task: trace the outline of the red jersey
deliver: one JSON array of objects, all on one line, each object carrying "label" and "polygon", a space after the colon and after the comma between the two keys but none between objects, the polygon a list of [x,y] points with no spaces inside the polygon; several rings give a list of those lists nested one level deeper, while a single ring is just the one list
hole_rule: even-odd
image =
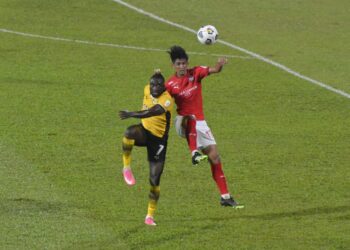
[{"label": "red jersey", "polygon": [[166,81],[165,85],[167,90],[174,99],[177,105],[177,113],[182,116],[191,115],[195,115],[197,120],[204,120],[203,106],[202,101],[202,89],[201,80],[206,77],[209,73],[209,67],[201,66],[197,66],[187,70],[186,76],[181,77],[177,77],[176,74]]}]

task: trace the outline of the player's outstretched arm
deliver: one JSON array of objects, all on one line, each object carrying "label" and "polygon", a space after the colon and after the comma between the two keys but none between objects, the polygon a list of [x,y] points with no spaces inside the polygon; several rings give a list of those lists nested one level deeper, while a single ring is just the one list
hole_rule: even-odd
[{"label": "player's outstretched arm", "polygon": [[131,117],[136,118],[146,118],[163,114],[165,111],[165,110],[161,105],[157,104],[148,110],[136,111],[119,111],[119,116],[121,120],[123,120]]},{"label": "player's outstretched arm", "polygon": [[210,74],[217,73],[221,72],[222,69],[225,64],[227,64],[228,61],[227,58],[222,57],[220,58],[219,58],[215,66],[214,67],[210,67],[209,70],[209,72]]}]

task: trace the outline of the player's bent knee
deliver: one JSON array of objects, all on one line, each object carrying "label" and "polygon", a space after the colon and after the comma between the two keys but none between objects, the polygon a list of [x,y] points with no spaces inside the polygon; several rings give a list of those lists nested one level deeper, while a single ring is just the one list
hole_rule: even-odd
[{"label": "player's bent knee", "polygon": [[194,115],[186,115],[188,116],[184,116],[182,120],[182,124],[181,124],[183,128],[186,128],[187,126],[188,121],[191,120],[196,120],[196,116]]},{"label": "player's bent knee", "polygon": [[186,129],[187,125],[188,117],[186,116],[184,117],[183,118],[181,123],[181,127],[184,129]]},{"label": "player's bent knee", "polygon": [[133,134],[134,134],[130,128],[129,128],[125,130],[124,135],[126,138],[131,139],[133,138]]},{"label": "player's bent knee", "polygon": [[129,126],[126,130],[125,129],[124,136],[130,139],[134,139],[142,133],[142,127],[139,125],[133,125]]},{"label": "player's bent knee", "polygon": [[221,160],[220,155],[216,154],[214,155],[209,155],[209,161],[214,164],[217,164],[221,162]]},{"label": "player's bent knee", "polygon": [[188,115],[187,117],[186,115],[187,119],[193,120],[196,120],[196,116],[194,115]]}]

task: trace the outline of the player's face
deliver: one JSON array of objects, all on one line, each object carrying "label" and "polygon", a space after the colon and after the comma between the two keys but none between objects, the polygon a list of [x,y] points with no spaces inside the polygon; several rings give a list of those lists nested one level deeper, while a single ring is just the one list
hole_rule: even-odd
[{"label": "player's face", "polygon": [[150,81],[150,92],[153,97],[158,97],[165,91],[165,87],[164,82],[159,79],[153,79],[153,77]]},{"label": "player's face", "polygon": [[186,73],[188,65],[188,60],[184,59],[176,59],[174,63],[173,62],[173,66],[176,72],[176,75],[181,77],[182,76],[186,75]]}]

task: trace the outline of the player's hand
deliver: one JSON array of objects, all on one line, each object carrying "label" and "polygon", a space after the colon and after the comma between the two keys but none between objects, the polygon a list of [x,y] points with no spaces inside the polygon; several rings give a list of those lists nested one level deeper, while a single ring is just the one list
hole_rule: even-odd
[{"label": "player's hand", "polygon": [[131,115],[129,111],[125,110],[123,111],[119,111],[119,116],[121,120],[123,120],[131,117]]},{"label": "player's hand", "polygon": [[224,57],[221,57],[219,58],[217,63],[221,66],[222,66],[228,63],[228,59]]}]

